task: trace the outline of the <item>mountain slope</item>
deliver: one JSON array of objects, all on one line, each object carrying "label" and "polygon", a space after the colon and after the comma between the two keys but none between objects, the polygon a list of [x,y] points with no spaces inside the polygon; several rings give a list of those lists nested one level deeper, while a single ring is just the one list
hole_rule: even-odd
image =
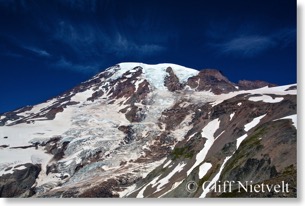
[{"label": "mountain slope", "polygon": [[[200,71],[173,64],[150,65],[139,63],[122,63],[109,68],[69,91],[42,104],[22,108],[18,110],[2,114],[0,118],[0,196],[6,197],[182,197],[249,196],[296,196],[296,131],[297,127],[296,102],[296,85],[278,86],[259,81],[254,82],[242,81],[237,84],[232,83],[218,71],[209,69]],[[279,183],[283,181],[289,182],[290,193],[237,193],[235,184],[234,192],[214,192],[210,190],[217,182],[226,180],[249,181],[256,183]],[[188,188],[190,182],[194,182],[193,189]]]}]

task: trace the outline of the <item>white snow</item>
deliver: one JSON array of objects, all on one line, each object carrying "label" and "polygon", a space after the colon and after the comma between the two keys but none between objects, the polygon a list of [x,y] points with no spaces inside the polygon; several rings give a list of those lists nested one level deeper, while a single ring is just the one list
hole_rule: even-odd
[{"label": "white snow", "polygon": [[[12,126],[6,126],[0,127],[0,135],[9,137],[5,141],[6,144],[10,145],[10,147],[26,146],[31,144],[30,140],[37,138],[41,139],[45,138],[48,139],[52,137],[52,136],[56,136],[60,135],[70,127],[71,125],[70,119],[72,110],[70,108],[66,108],[63,112],[58,113],[53,121],[39,121],[34,124],[25,124],[25,123]],[[0,138],[0,146],[3,140]],[[2,149],[0,153],[1,154]]]},{"label": "white snow", "polygon": [[72,95],[71,101],[79,102],[83,102],[87,100],[90,96],[91,97],[94,92],[92,89],[89,89],[83,92],[77,93],[73,96]]},{"label": "white snow", "polygon": [[152,92],[149,95],[148,99],[153,101],[154,102],[150,105],[149,106],[149,111],[148,109],[146,116],[148,117],[141,123],[156,123],[158,122],[161,115],[164,110],[171,107],[176,102],[176,98],[173,94],[173,93],[166,90],[156,90]]},{"label": "white snow", "polygon": [[220,120],[218,119],[214,119],[214,120],[208,123],[203,129],[201,133],[202,137],[207,139],[203,148],[196,156],[196,161],[194,165],[187,171],[187,175],[189,175],[193,170],[196,167],[204,160],[211,146],[213,145],[214,141],[214,134],[219,127],[220,123]]},{"label": "white snow", "polygon": [[[213,179],[211,180],[206,188],[204,188],[204,185],[202,186],[203,192],[200,197],[200,198],[204,198],[210,190],[214,188],[215,187],[215,183],[217,182],[226,163],[233,155],[238,149],[241,144],[245,139],[245,138],[249,135],[245,134],[244,135],[236,139],[236,149],[232,155],[225,158],[225,159],[220,169]],[[245,125],[245,130],[248,131],[252,128],[255,127],[266,114],[255,118],[249,123]],[[204,177],[205,173],[206,170],[201,169],[204,171],[201,174],[201,176],[199,172],[199,178],[202,177],[200,178]],[[203,166],[204,164],[200,166],[207,167],[209,166]]]},{"label": "white snow", "polygon": [[235,113],[234,111],[231,115],[230,113],[230,121],[231,121],[235,114]]},{"label": "white snow", "polygon": [[155,184],[161,175],[160,175],[156,177],[152,180],[152,181],[142,188],[138,194],[137,193],[137,198],[144,198],[144,192],[149,185],[155,185]]},{"label": "white snow", "polygon": [[[87,98],[91,97],[94,91],[90,89],[72,96],[71,101],[83,102],[81,104],[68,106],[64,111],[57,114],[55,120],[37,121],[42,119],[36,119],[34,124],[21,124],[0,127],[0,137],[8,136],[8,139],[0,138],[0,145],[10,145],[0,150],[0,176],[6,173],[11,173],[16,169],[23,169],[23,166],[14,169],[16,165],[25,163],[42,164],[42,170],[36,182],[37,187],[46,184],[55,186],[60,182],[57,176],[66,173],[70,175],[69,171],[74,171],[75,163],[80,163],[99,150],[104,156],[103,166],[97,164],[106,173],[120,174],[113,168],[119,168],[120,162],[138,158],[143,152],[143,147],[149,142],[161,131],[156,124],[163,111],[176,103],[181,96],[168,91],[163,84],[164,78],[168,75],[166,68],[171,67],[181,83],[185,82],[190,77],[198,74],[198,71],[177,65],[169,64],[150,65],[138,63],[120,63],[121,69],[115,71],[118,67],[109,69],[116,73],[110,79],[120,78],[126,71],[138,66],[143,67],[143,74],[134,83],[137,90],[139,85],[146,78],[154,89],[149,95],[147,99],[153,103],[149,105],[136,105],[148,111],[148,116],[142,123],[131,123],[137,134],[146,134],[140,140],[125,147],[117,147],[126,134],[116,129],[121,125],[126,125],[130,124],[123,113],[117,112],[127,106],[120,104],[127,99],[118,99],[112,104],[107,104],[107,99],[100,98],[93,102],[86,102]],[[267,95],[271,93],[277,95],[296,94],[296,90],[284,91],[292,85],[282,87],[233,92],[228,94],[216,95],[208,91],[192,93],[194,91],[186,91],[185,97],[189,102],[202,104],[210,101],[213,106],[239,94],[260,94]],[[45,169],[52,157],[39,146],[37,150],[33,147],[26,149],[10,149],[10,147],[26,146],[36,142],[44,142],[55,136],[62,136],[60,143],[66,141],[70,142],[62,160],[58,162],[59,173],[46,176]],[[201,164],[204,160],[215,139],[215,133],[220,123],[219,119],[215,119],[206,125],[201,132],[202,136],[207,139],[204,147],[196,156],[196,162],[186,173],[190,174],[195,167],[199,166],[199,175],[204,176],[208,171],[210,166],[206,163]],[[160,175],[143,188],[137,196],[142,197],[147,185],[154,185],[159,192],[166,184],[172,184],[171,178],[177,173],[182,171],[186,164],[180,163],[165,177],[158,181]],[[189,114],[182,123],[172,134],[176,139],[181,140],[191,128],[190,122],[193,114]],[[51,99],[50,101],[34,106],[31,110],[19,114],[34,115],[56,103],[59,99]],[[166,158],[150,164],[136,166],[144,177],[156,167],[165,162]],[[83,174],[76,173],[69,179],[78,182],[89,177],[95,170],[89,167]],[[245,131],[249,130],[258,124],[260,120],[255,118],[252,122],[245,125]],[[134,172],[134,163],[128,163],[128,168],[123,168],[125,174]],[[122,191],[119,196],[123,196],[134,190],[135,184]],[[243,136],[237,139],[237,149],[245,137]],[[167,168],[173,163],[169,159],[162,167]],[[184,181],[173,183],[171,191]],[[101,88],[104,92],[104,98],[110,89]],[[285,117],[293,120],[296,127],[296,114],[295,117]],[[7,167],[12,167],[12,169],[4,172]],[[230,120],[235,116],[231,113]],[[0,119],[6,118],[2,115]],[[104,85],[110,84],[107,81]],[[103,177],[104,174],[97,174]]]},{"label": "white snow", "polygon": [[187,140],[188,141],[196,135],[198,133],[193,133],[195,134],[190,135]]},{"label": "white snow", "polygon": [[[297,84],[290,84],[292,85],[288,85],[275,87],[268,88],[270,87],[265,87],[257,89],[251,90],[245,90],[232,92],[225,94],[215,95],[214,93],[210,92],[198,92],[197,91],[196,96],[202,96],[203,93],[205,96],[205,98],[210,99],[212,107],[213,107],[221,103],[226,100],[234,97],[240,94],[249,94],[247,93],[254,94],[258,94],[265,95],[263,94],[269,95],[267,94],[282,95],[295,95],[297,94],[297,90],[292,90],[284,91],[287,89],[291,87],[291,86],[295,86]],[[240,102],[236,105],[241,106],[242,103]],[[279,101],[279,99],[278,99],[275,101]]]},{"label": "white snow", "polygon": [[[13,174],[14,172],[13,168],[10,169],[5,171],[4,170],[0,171],[0,177],[3,175],[9,174]],[[0,164],[0,168],[1,170],[1,166]]]},{"label": "white snow", "polygon": [[273,99],[271,96],[267,95],[264,95],[260,96],[250,97],[249,100],[252,101],[256,102],[261,101],[268,103],[277,103],[282,101],[283,100],[285,99],[282,97],[277,97]]},{"label": "white snow", "polygon": [[[214,177],[209,183],[207,187],[205,189],[204,187],[205,185],[202,186],[203,192],[200,197],[201,198],[205,198],[205,197],[209,191],[215,187],[215,183],[217,182],[226,163],[234,154],[238,149],[242,142],[245,140],[248,135],[246,134],[245,134],[238,138],[237,137],[236,144],[236,149],[231,156],[227,156],[221,166],[219,171],[218,172]],[[256,126],[265,115],[264,115],[257,117],[252,120],[251,122],[246,125],[245,126],[246,129],[244,130],[248,131],[252,128]]]},{"label": "white snow", "polygon": [[284,95],[290,94],[291,95],[297,95],[297,90],[292,90],[284,91],[286,90],[293,86],[296,86],[296,84],[290,84],[292,85],[288,85],[273,87],[265,87],[253,90],[247,90],[254,94],[256,93],[267,94]]},{"label": "white snow", "polygon": [[[14,147],[26,146],[36,142],[44,142],[55,136],[62,136],[61,142],[68,141],[70,142],[63,159],[58,162],[59,166],[59,172],[64,174],[74,170],[76,163],[80,163],[89,156],[95,154],[96,151],[113,151],[124,137],[124,133],[118,132],[117,127],[120,125],[128,125],[129,123],[124,114],[118,112],[120,109],[120,105],[114,104],[105,104],[106,100],[99,100],[95,102],[81,106],[81,110],[79,105],[71,105],[64,109],[64,111],[57,114],[54,120],[40,121],[33,124],[19,124],[12,126],[6,126],[0,127],[0,136],[8,136],[8,139],[0,138],[0,145],[5,144]],[[2,174],[6,168],[25,163],[39,163],[43,165],[42,170],[36,182],[37,186],[51,185],[56,186],[59,180],[52,175],[46,176],[44,171],[48,163],[51,159],[52,155],[45,154],[41,148],[36,149],[32,147],[27,149],[9,149],[9,147],[0,150],[0,157],[5,157],[0,159],[0,174]],[[115,151],[122,154],[117,154],[115,159],[111,158],[105,159],[104,164],[110,167],[119,165],[127,156],[134,159],[140,156],[140,149],[133,149],[134,146],[129,149],[124,149],[124,151]],[[144,171],[150,172],[152,169],[150,165]],[[79,177],[75,175],[75,178],[83,178],[85,175]],[[162,162],[158,162],[159,166]]]},{"label": "white snow", "polygon": [[243,140],[249,135],[245,134],[244,135],[238,138],[237,137],[236,144],[236,149],[237,147],[236,151],[238,149],[240,145],[243,141]]},{"label": "white snow", "polygon": [[5,118],[7,117],[5,116],[0,116],[0,120],[4,119]]},{"label": "white snow", "polygon": [[23,170],[27,168],[23,165],[20,166],[16,167],[13,168],[17,170]]},{"label": "white snow", "polygon": [[210,163],[205,162],[205,164],[204,162],[201,166],[200,164],[199,171],[199,179],[202,179],[206,174],[212,166],[212,164]]},{"label": "white snow", "polygon": [[163,168],[165,168],[169,166],[172,161],[173,160],[169,160],[164,164]]},{"label": "white snow", "polygon": [[168,77],[168,73],[166,71],[166,67],[162,66],[156,66],[146,65],[142,65],[143,69],[143,72],[145,77],[151,86],[155,87],[156,89],[163,90],[167,90],[167,89],[164,85],[164,80],[167,75]]},{"label": "white snow", "polygon": [[[30,112],[36,114],[40,112],[41,110],[46,108],[49,107],[54,104],[57,100],[55,99],[56,98],[52,99],[46,102],[33,106],[33,108],[29,111],[25,111],[28,113]],[[21,113],[20,113],[21,115],[23,114]]]},{"label": "white snow", "polygon": [[[37,151],[35,148],[31,147],[32,148],[24,149],[11,149],[7,148],[3,149],[0,150],[0,158],[1,156],[0,163],[0,176],[4,174],[5,174],[4,170],[9,167],[12,167],[21,164],[29,163],[36,164],[42,164],[42,169],[46,167],[46,163],[50,160],[52,156],[39,149]],[[22,167],[18,167],[14,169],[18,169],[20,170],[24,168]]]},{"label": "white snow", "polygon": [[167,184],[172,177],[177,173],[178,173],[183,170],[183,169],[186,164],[187,163],[179,163],[167,176],[163,178],[153,185],[154,188],[157,184],[157,190],[154,192],[157,192],[161,190],[162,190],[163,186]]},{"label": "white snow", "polygon": [[139,66],[143,68],[143,75],[146,80],[154,87],[158,89],[164,90],[168,90],[167,89],[164,85],[164,78],[169,75],[166,71],[167,68],[170,67],[172,68],[175,74],[178,78],[180,83],[182,83],[186,82],[189,77],[195,76],[200,72],[198,71],[193,69],[178,65],[169,63],[165,63],[152,65],[141,63],[129,62],[125,62],[127,63],[121,63],[119,64],[120,68],[111,78],[113,80],[118,78],[122,76],[127,71]]},{"label": "white snow", "polygon": [[266,116],[266,114],[262,115],[253,119],[253,120],[244,126],[244,130],[247,132],[254,127],[260,122],[260,120]]},{"label": "white snow", "polygon": [[274,120],[274,121],[286,119],[291,119],[293,123],[293,125],[297,130],[297,114],[295,114],[293,115],[288,116],[278,119]]},{"label": "white snow", "polygon": [[216,137],[214,141],[216,141],[225,131],[226,130],[223,131]]},{"label": "white snow", "polygon": [[136,189],[136,184],[134,184],[130,186],[126,188],[124,188],[126,189],[120,192],[118,192],[120,198],[121,198],[128,195],[133,191]]},{"label": "white snow", "polygon": [[[223,170],[226,163],[232,156],[227,156],[229,157],[226,157],[220,168],[220,170],[218,172],[210,182],[206,188],[204,188],[203,187],[203,192],[200,197],[201,198],[205,198],[206,194],[210,191],[218,180],[221,174],[222,170]],[[204,187],[204,185],[202,186]]]},{"label": "white snow", "polygon": [[144,79],[139,79],[141,80],[137,80],[135,83],[135,92],[138,90],[139,86],[143,81],[144,83]]},{"label": "white snow", "polygon": [[167,68],[169,65],[173,70],[175,74],[178,78],[180,83],[185,83],[188,79],[188,78],[198,75],[199,71],[189,68],[184,67],[179,65],[173,64],[165,64]]}]

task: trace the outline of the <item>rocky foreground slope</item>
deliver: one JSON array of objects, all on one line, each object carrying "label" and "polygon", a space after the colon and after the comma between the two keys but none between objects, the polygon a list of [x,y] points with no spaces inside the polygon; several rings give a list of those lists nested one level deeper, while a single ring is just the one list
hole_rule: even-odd
[{"label": "rocky foreground slope", "polygon": [[[26,107],[0,115],[0,197],[7,197],[296,197],[296,179],[297,107],[296,100],[297,94],[296,85],[277,86],[261,81],[241,81],[237,84],[231,82],[218,71],[209,69],[199,71],[172,64],[149,65],[140,63],[122,63],[107,69],[87,81],[55,98],[38,105]],[[224,181],[238,181],[245,183],[271,185],[286,183],[288,192],[271,189],[257,192],[239,191],[237,184],[233,184],[229,193],[229,184],[223,185]]]}]

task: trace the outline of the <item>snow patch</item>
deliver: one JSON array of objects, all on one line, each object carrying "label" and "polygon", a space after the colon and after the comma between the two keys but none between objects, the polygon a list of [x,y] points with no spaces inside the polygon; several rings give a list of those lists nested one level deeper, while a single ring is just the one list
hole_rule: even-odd
[{"label": "snow patch", "polygon": [[202,163],[204,164],[200,165],[199,170],[199,179],[202,179],[206,174],[212,166],[212,164],[210,163]]},{"label": "snow patch", "polygon": [[210,189],[214,188],[215,183],[217,182],[221,174],[222,170],[223,170],[226,163],[232,156],[227,156],[229,157],[226,157],[220,168],[220,170],[218,172],[210,182],[206,188],[204,188],[204,183],[202,187],[203,187],[202,190],[203,188],[203,192],[200,197],[201,198],[205,198],[205,197],[210,190]]},{"label": "snow patch", "polygon": [[161,175],[160,175],[156,177],[152,180],[152,181],[142,188],[138,194],[137,193],[137,198],[144,198],[144,192],[149,185],[155,185],[157,181]]},{"label": "snow patch", "polygon": [[266,114],[262,115],[253,119],[253,120],[244,126],[244,130],[247,132],[258,124],[259,124],[260,120],[266,116]]},{"label": "snow patch", "polygon": [[238,149],[240,145],[243,141],[243,140],[249,135],[245,134],[244,135],[238,138],[237,137],[236,144],[236,149],[237,147],[236,151]]},{"label": "snow patch", "polygon": [[23,165],[13,168],[17,170],[23,170],[27,168]]},{"label": "snow patch", "polygon": [[163,168],[165,168],[169,166],[172,161],[173,160],[168,160],[170,161],[166,161],[168,162],[164,164]]},{"label": "snow patch", "polygon": [[231,115],[230,113],[230,121],[231,121],[235,114],[235,113],[234,111]]},{"label": "snow patch", "polygon": [[177,173],[178,173],[183,170],[183,169],[186,164],[187,163],[179,163],[167,176],[158,181],[159,182],[153,185],[154,188],[157,184],[157,191],[156,189],[155,193],[163,189],[161,188],[168,183],[169,183],[169,180]]},{"label": "snow patch", "polygon": [[226,130],[223,131],[216,137],[214,141],[216,141],[225,131]]},{"label": "snow patch", "polygon": [[202,133],[201,132],[202,137],[207,139],[203,148],[196,156],[196,161],[194,165],[187,171],[187,175],[189,175],[193,170],[196,167],[204,160],[211,146],[213,145],[214,141],[214,134],[217,130],[218,129],[220,124],[220,120],[217,118],[210,122],[203,128]]},{"label": "snow patch", "polygon": [[252,101],[256,102],[261,101],[268,103],[277,103],[282,101],[283,100],[285,99],[282,97],[277,97],[273,99],[271,96],[267,95],[264,95],[260,96],[250,97],[249,100]]},{"label": "snow patch", "polygon": [[140,84],[145,81],[143,80],[145,79],[139,79],[141,80],[137,80],[135,83],[135,91],[136,93],[138,89]]},{"label": "snow patch", "polygon": [[188,141],[196,135],[198,133],[193,133],[195,134],[190,135],[187,140]]},{"label": "snow patch", "polygon": [[291,119],[293,123],[293,125],[297,130],[297,114],[295,114],[293,115],[287,116],[279,119],[273,120],[276,121],[286,119]]},{"label": "snow patch", "polygon": [[83,92],[77,93],[73,96],[72,95],[71,101],[79,102],[83,102],[87,100],[87,99],[91,97],[94,92],[92,89],[89,89]]},{"label": "snow patch", "polygon": [[122,191],[118,192],[120,198],[124,197],[128,195],[133,191],[136,189],[136,184],[134,184],[126,188]]},{"label": "snow patch", "polygon": [[[202,185],[203,192],[200,197],[201,198],[205,198],[206,196],[210,191],[212,189],[215,187],[215,183],[217,182],[226,163],[235,153],[238,149],[241,144],[246,138],[249,135],[245,134],[244,135],[238,138],[237,137],[236,144],[236,149],[231,156],[227,156],[221,166],[219,171],[218,172],[214,177],[209,183],[207,187],[204,188],[205,185]],[[247,124],[247,128],[245,124],[245,126],[248,130],[247,131],[256,126],[265,115],[263,115],[253,119],[250,123]]]},{"label": "snow patch", "polygon": [[125,76],[126,78],[130,78],[134,75],[130,74]]}]

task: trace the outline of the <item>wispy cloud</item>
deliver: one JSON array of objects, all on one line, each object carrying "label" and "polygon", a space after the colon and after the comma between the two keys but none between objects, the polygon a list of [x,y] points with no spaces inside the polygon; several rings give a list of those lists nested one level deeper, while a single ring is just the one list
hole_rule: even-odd
[{"label": "wispy cloud", "polygon": [[47,51],[40,49],[32,47],[23,47],[27,50],[30,51],[39,56],[45,57],[49,57],[51,56],[50,53],[47,52]]},{"label": "wispy cloud", "polygon": [[250,57],[258,54],[270,48],[275,46],[275,42],[270,37],[258,36],[244,36],[242,37],[238,37],[218,45],[214,45],[223,53],[230,54],[237,54]]},{"label": "wispy cloud", "polygon": [[84,57],[89,56],[100,56],[105,53],[111,54],[119,57],[130,56],[130,55],[143,57],[143,56],[159,54],[159,53],[167,49],[159,42],[154,41],[149,38],[149,34],[146,34],[146,41],[140,41],[132,36],[126,34],[115,27],[111,31],[107,33],[101,28],[97,25],[79,24],[76,26],[71,23],[66,22],[62,21],[59,24],[54,35],[54,38],[66,45],[67,45],[76,53]]},{"label": "wispy cloud", "polygon": [[228,55],[236,55],[246,57],[251,57],[256,56],[268,50],[279,47],[280,48],[284,48],[288,46],[295,41],[296,29],[283,29],[273,33],[265,35],[251,34],[247,33],[242,35],[237,35],[226,39],[220,40],[220,43],[211,43],[210,46],[215,49],[219,52]]},{"label": "wispy cloud", "polygon": [[[44,61],[44,62],[62,69],[67,69],[79,72],[95,71],[95,65],[107,65],[127,60],[142,61],[144,59],[158,56],[169,48],[168,43],[175,36],[174,32],[159,28],[160,22],[154,18],[149,14],[143,15],[139,19],[137,15],[128,15],[123,18],[115,13],[109,12],[101,22],[102,14],[95,16],[97,10],[109,9],[114,10],[117,4],[110,1],[103,1],[61,0],[56,3],[57,7],[45,8],[49,15],[44,15],[42,11],[26,14],[27,18],[32,19],[28,27],[33,28],[33,32],[22,28],[20,34],[14,36],[14,39],[7,35],[10,40],[10,44],[9,48],[12,53],[20,55],[25,59],[30,59],[36,61]],[[50,4],[36,3],[32,4],[22,0],[20,8],[15,4],[6,5],[12,7],[18,7],[19,10],[26,11],[27,5],[35,11]],[[68,12],[64,15],[58,15],[61,10]],[[17,11],[18,15],[23,16],[25,12]],[[81,13],[82,18],[75,18],[74,16]],[[91,15],[86,15],[88,11]],[[5,43],[7,38],[3,38]]]},{"label": "wispy cloud", "polygon": [[69,61],[62,57],[52,66],[56,66],[54,67],[67,70],[70,70],[75,71],[87,74],[89,73],[89,74],[98,72],[98,66],[96,65],[83,65],[74,63]]},{"label": "wispy cloud", "polygon": [[109,50],[119,56],[127,56],[131,54],[134,54],[139,56],[143,56],[156,54],[165,50],[166,48],[158,44],[148,43],[140,44],[128,39],[118,32],[115,39],[108,39],[107,42]]}]

